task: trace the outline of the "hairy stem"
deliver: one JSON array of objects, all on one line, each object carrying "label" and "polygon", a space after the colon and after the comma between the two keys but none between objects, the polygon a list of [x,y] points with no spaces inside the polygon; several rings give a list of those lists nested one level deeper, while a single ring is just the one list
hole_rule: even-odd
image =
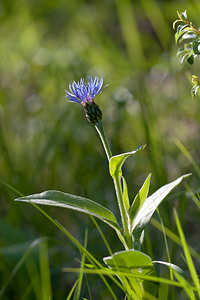
[{"label": "hairy stem", "polygon": [[[133,248],[132,247],[132,240],[131,236],[129,232],[128,223],[128,217],[126,212],[125,205],[123,199],[122,188],[120,179],[116,178],[113,177],[114,184],[120,212],[121,216],[126,244],[126,248],[129,249]],[[108,141],[106,137],[102,122],[103,121],[98,121],[95,125],[95,127],[100,137],[106,153],[107,158],[109,163],[112,156],[112,155]]]},{"label": "hairy stem", "polygon": [[122,188],[120,178],[115,178],[117,177],[113,178],[115,187],[116,195],[117,195],[118,203],[120,211],[122,221],[124,230],[125,238],[128,250],[132,248],[132,239],[131,235],[129,231],[128,222],[128,218],[123,199]]}]

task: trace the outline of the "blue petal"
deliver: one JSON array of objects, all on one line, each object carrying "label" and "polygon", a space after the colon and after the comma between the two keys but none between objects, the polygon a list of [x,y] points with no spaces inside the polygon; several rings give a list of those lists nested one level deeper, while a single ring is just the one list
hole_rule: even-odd
[{"label": "blue petal", "polygon": [[89,101],[91,102],[101,91],[102,90],[104,81],[103,80],[103,76],[100,80],[98,77],[95,77],[93,81],[92,77],[88,76],[88,83],[85,83],[83,78],[81,78],[79,82],[76,83],[75,80],[71,85],[70,83],[69,88],[70,92],[66,91],[66,97],[68,100],[66,101],[79,103]]}]

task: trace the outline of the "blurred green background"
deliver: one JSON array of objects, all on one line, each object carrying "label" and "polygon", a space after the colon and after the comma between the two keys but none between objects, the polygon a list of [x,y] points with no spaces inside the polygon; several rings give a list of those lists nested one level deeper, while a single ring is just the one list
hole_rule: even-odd
[{"label": "blurred green background", "polygon": [[[193,166],[176,145],[176,140],[180,140],[195,160],[197,166],[200,166],[199,148],[200,144],[200,100],[191,98],[190,92],[191,86],[190,80],[191,74],[198,74],[199,62],[192,66],[187,65],[181,66],[176,56],[177,47],[175,44],[172,23],[177,17],[176,11],[187,10],[189,19],[199,26],[200,1],[148,0],[60,0],[56,1],[46,0],[0,0],[0,179],[11,185],[25,195],[51,189],[55,189],[87,197],[96,201],[117,212],[116,201],[108,171],[107,161],[100,141],[95,130],[86,120],[81,106],[65,102],[65,91],[70,83],[88,75],[104,77],[104,81],[108,85],[95,100],[102,107],[105,128],[114,154],[130,151],[140,145],[147,143],[147,148],[128,161],[124,169],[129,187],[130,199],[134,197],[147,175],[152,171],[152,183],[150,192],[181,175],[190,171],[194,174],[188,181],[193,191],[199,189],[199,179]],[[62,267],[79,267],[80,254],[71,243],[42,215],[33,207],[27,204],[17,203],[13,201],[18,195],[1,183],[0,191],[0,286],[5,286],[6,282],[10,281],[1,299],[40,299],[40,287],[34,284],[40,277],[38,257],[40,252],[37,246],[18,271],[14,269],[32,241],[39,238],[47,237],[48,243],[53,299],[65,299],[77,277],[77,274],[67,274],[62,272]],[[182,184],[161,206],[160,211],[166,226],[176,231],[172,212],[174,207],[178,209],[188,241],[197,250],[199,246],[199,212]],[[109,254],[90,218],[80,213],[61,209],[44,208],[52,217],[57,219],[83,244],[85,229],[89,230],[88,249],[99,259]],[[150,225],[146,233],[145,250],[155,259],[166,259],[166,253],[161,233]],[[88,280],[91,287],[93,299],[111,299],[103,284],[97,276],[89,276]],[[114,233],[105,224],[100,225],[114,251],[120,250],[121,246]],[[182,263],[177,248],[170,244],[170,249],[174,263]],[[87,287],[83,294],[88,297]]]}]

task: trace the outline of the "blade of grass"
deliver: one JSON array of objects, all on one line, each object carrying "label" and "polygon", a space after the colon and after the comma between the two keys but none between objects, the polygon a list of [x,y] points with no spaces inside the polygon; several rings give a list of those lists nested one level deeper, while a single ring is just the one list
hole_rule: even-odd
[{"label": "blade of grass", "polygon": [[128,54],[129,58],[133,65],[138,65],[143,59],[144,61],[143,47],[142,49],[141,39],[133,13],[133,6],[130,0],[118,0],[116,2],[118,14],[119,19],[124,40]]},{"label": "blade of grass", "polygon": [[[95,259],[93,255],[88,251],[71,235],[68,230],[61,225],[58,221],[53,219],[40,207],[34,203],[30,203],[38,210],[50,221],[62,232],[66,235],[79,250],[86,254],[87,259],[93,264],[95,268],[101,268],[103,267],[97,259]],[[104,283],[110,292],[113,298],[113,299],[117,300],[117,298],[114,292],[110,286],[105,278],[101,275],[100,276],[101,278]],[[0,183],[1,183],[6,186],[17,194],[17,195],[24,196],[23,194],[13,187],[2,180],[0,178]],[[117,285],[124,291],[124,287],[120,284],[118,280],[117,280],[111,275],[110,277],[113,281]],[[1,298],[1,293],[0,296]]]},{"label": "blade of grass", "polygon": [[145,300],[159,300],[159,299],[145,291],[144,290],[144,295],[143,296]]},{"label": "blade of grass", "polygon": [[194,300],[196,300],[194,293],[191,287],[185,279],[175,271],[174,272],[175,276],[180,283],[182,283],[184,289],[189,298],[189,299]]},{"label": "blade of grass", "polygon": [[176,139],[175,138],[175,143],[180,150],[183,154],[188,160],[191,163],[195,170],[198,176],[200,177],[200,169],[193,158],[189,152],[181,142],[180,140]]},{"label": "blade of grass", "polygon": [[32,284],[29,284],[29,285],[25,290],[23,293],[23,295],[21,296],[19,300],[26,300],[30,298],[29,295],[32,289]]},{"label": "blade of grass", "polygon": [[[171,263],[171,260],[169,252],[169,248],[167,240],[166,235],[165,227],[163,222],[158,208],[157,207],[157,211],[160,221],[160,222],[162,229],[164,241],[166,249],[167,254],[168,262]],[[171,268],[170,270],[170,276],[171,280],[173,280],[173,276]]]},{"label": "blade of grass", "polygon": [[11,190],[15,193],[20,196],[24,196],[24,195],[12,186],[1,179],[0,178],[0,183],[7,187],[7,188]]},{"label": "blade of grass", "polygon": [[160,5],[154,0],[150,0],[146,1],[144,0],[140,0],[141,5],[142,5],[145,12],[154,30],[158,37],[160,42],[164,48],[166,47],[169,41],[170,34],[169,25],[165,20],[164,16],[161,10],[160,9]]},{"label": "blade of grass", "polygon": [[1,299],[5,292],[9,284],[16,274],[20,269],[30,254],[33,249],[44,239],[41,238],[39,239],[37,239],[32,242],[22,257],[18,262],[14,268],[6,281],[3,285],[0,291],[0,299]]},{"label": "blade of grass", "polygon": [[[97,275],[103,274],[107,276],[111,275],[111,274],[115,276],[127,276],[139,279],[151,281],[161,283],[167,284],[172,286],[179,287],[183,288],[184,286],[183,284],[176,281],[167,279],[160,277],[153,276],[147,275],[144,276],[136,274],[129,272],[121,272],[113,271],[110,269],[106,268],[95,270],[85,268],[84,271],[86,274],[90,274],[94,275],[95,274],[99,274]],[[65,272],[71,272],[75,273],[79,272],[79,269],[77,268],[63,268],[62,270]],[[196,287],[191,286],[191,288],[195,291],[197,291]]]},{"label": "blade of grass", "polygon": [[200,209],[200,199],[199,201],[200,198],[198,192],[196,197],[195,193],[192,191],[192,190],[186,182],[186,188],[190,195],[192,199],[198,208]]},{"label": "blade of grass", "polygon": [[[81,265],[80,270],[78,282],[77,288],[75,293],[74,300],[79,300],[82,284],[83,278],[83,273],[85,261],[85,253],[82,254],[81,252],[82,256]],[[84,246],[85,250],[87,246],[88,233],[87,229],[85,232],[85,237]]]},{"label": "blade of grass", "polygon": [[[111,249],[105,236],[98,225],[98,224],[95,219],[91,216],[91,217],[93,220],[93,221],[99,232],[108,250],[110,255],[112,256],[113,254]],[[133,289],[129,283],[128,279],[124,277],[123,280],[124,283],[127,283],[123,285],[125,286],[128,293],[133,296],[132,293],[133,295]],[[114,260],[115,268],[119,271],[117,264],[115,262]],[[119,278],[122,282],[122,278],[119,277]],[[136,294],[135,297],[137,296]]]},{"label": "blade of grass", "polygon": [[190,251],[185,238],[180,222],[177,214],[175,210],[174,209],[174,213],[177,227],[181,241],[181,242],[185,256],[190,273],[192,279],[195,287],[196,287],[197,293],[200,299],[200,285],[197,273],[191,256]]},{"label": "blade of grass", "polygon": [[[169,252],[169,249],[167,241],[165,229],[160,213],[158,208],[157,207],[157,211],[160,221],[160,222],[162,229],[163,236],[166,250],[167,254],[167,257],[170,264],[171,262],[170,256]],[[165,299],[168,299],[169,289],[168,285],[166,288],[165,286]],[[170,279],[173,280],[173,276],[171,268],[169,268],[170,275]],[[160,291],[163,289],[159,289]]]},{"label": "blade of grass", "polygon": [[34,295],[34,296],[36,300],[40,300],[41,298],[42,293],[41,278],[40,273],[38,268],[37,263],[33,257],[30,257],[26,264],[26,268],[28,273],[28,275],[30,279],[30,285],[32,288]]},{"label": "blade of grass", "polygon": [[39,246],[39,258],[40,266],[41,282],[41,286],[42,296],[43,296],[42,300],[51,300],[52,298],[51,283],[50,278],[50,274],[48,256],[48,251],[47,242],[41,242]]},{"label": "blade of grass", "polygon": [[70,300],[73,293],[78,283],[78,279],[77,279],[72,288],[66,299],[66,300]]},{"label": "blade of grass", "polygon": [[93,222],[97,228],[103,240],[110,255],[114,254],[113,253],[104,234],[103,233],[94,217],[92,216],[90,216]]},{"label": "blade of grass", "polygon": [[[181,245],[181,241],[179,237],[173,232],[168,228],[165,226],[164,225],[166,235],[177,244],[180,245]],[[159,230],[162,231],[162,227],[160,223],[154,218],[151,218],[151,224]],[[189,245],[189,249],[193,257],[199,261],[200,263],[200,255],[190,246]]]},{"label": "blade of grass", "polygon": [[92,298],[90,288],[88,279],[87,274],[85,274],[87,286],[89,295],[89,299],[92,300]]},{"label": "blade of grass", "polygon": [[[31,204],[36,208],[48,219],[62,232],[66,235],[77,248],[81,251],[86,254],[87,259],[96,267],[102,268],[102,266],[93,256],[90,252],[86,249],[72,236],[68,230],[61,225],[58,221],[53,219],[40,207],[34,203]],[[102,275],[101,277],[104,283],[110,292],[112,296],[115,300],[117,300],[117,298],[112,289],[105,278]],[[114,281],[114,278],[111,279]],[[119,283],[118,284],[119,286]]]}]

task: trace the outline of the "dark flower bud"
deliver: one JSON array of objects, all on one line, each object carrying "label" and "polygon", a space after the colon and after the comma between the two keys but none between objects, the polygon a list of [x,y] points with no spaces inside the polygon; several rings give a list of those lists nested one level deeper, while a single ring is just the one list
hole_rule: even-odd
[{"label": "dark flower bud", "polygon": [[93,101],[90,102],[88,101],[84,102],[82,102],[82,104],[84,108],[85,115],[88,121],[89,122],[94,124],[98,122],[98,121],[102,119],[102,113],[98,105]]}]

